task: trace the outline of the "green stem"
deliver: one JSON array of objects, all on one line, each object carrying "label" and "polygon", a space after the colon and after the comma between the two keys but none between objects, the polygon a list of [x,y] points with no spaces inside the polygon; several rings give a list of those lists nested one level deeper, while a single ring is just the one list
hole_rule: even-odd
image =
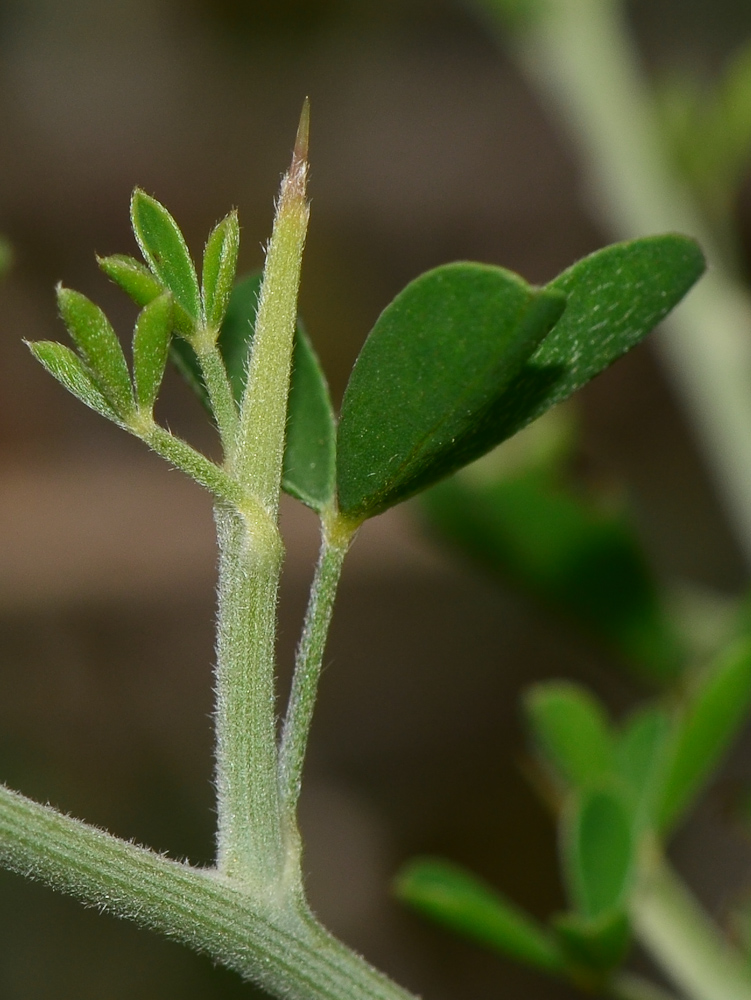
[{"label": "green stem", "polygon": [[[721,489],[727,511],[749,563],[751,559],[751,401],[747,375],[751,367],[751,297],[734,279],[730,267],[724,262],[694,201],[668,164],[652,98],[630,36],[622,4],[616,0],[556,0],[542,5],[528,30],[519,32],[512,47],[523,70],[547,102],[554,106],[580,148],[590,190],[600,215],[620,236],[628,238],[659,231],[679,231],[698,238],[710,261],[711,270],[664,325],[658,342],[702,442],[705,458]],[[496,0],[480,0],[492,14],[497,15]]]},{"label": "green stem", "polygon": [[306,197],[308,124],[308,102],[304,106],[290,170],[283,179],[271,238],[268,248],[260,293],[246,387],[241,409],[235,463],[238,478],[270,513],[277,515],[283,463],[288,398],[302,254],[306,236],[309,213]]},{"label": "green stem", "polygon": [[663,862],[657,862],[644,877],[633,896],[630,906],[633,928],[638,939],[680,990],[693,1000],[749,1000],[751,996],[751,971],[744,960],[728,943],[675,873]]},{"label": "green stem", "polygon": [[608,989],[608,995],[614,1000],[676,1000],[675,995],[667,991],[641,976],[628,972],[620,972],[613,977]]},{"label": "green stem", "polygon": [[230,468],[236,440],[239,416],[225,366],[215,338],[209,338],[209,342],[204,346],[199,333],[193,342],[211,407],[223,446],[225,457],[229,462]]},{"label": "green stem", "polygon": [[290,1000],[416,1000],[330,935],[309,914],[285,907],[270,907],[213,870],[201,870],[168,859],[43,806],[0,786],[0,865],[33,878],[107,912],[158,931],[209,956],[274,995]]},{"label": "green stem", "polygon": [[218,867],[222,872],[254,884],[257,890],[277,894],[282,891],[283,853],[280,810],[278,792],[274,686],[276,607],[283,548],[276,524],[265,512],[254,517],[221,505],[215,511],[220,557],[219,561],[216,696],[216,775],[218,818]]},{"label": "green stem", "polygon": [[158,425],[151,422],[148,426],[128,428],[140,438],[155,452],[210,491],[218,500],[241,507],[248,506],[252,502],[241,486],[220,467],[193,448],[189,444]]},{"label": "green stem", "polygon": [[324,525],[321,546],[300,643],[298,647],[291,691],[282,733],[279,766],[279,776],[282,807],[288,830],[292,832],[296,829],[296,811],[300,790],[304,760],[314,709],[325,648],[343,561],[354,533],[344,529],[335,521],[331,527]]}]

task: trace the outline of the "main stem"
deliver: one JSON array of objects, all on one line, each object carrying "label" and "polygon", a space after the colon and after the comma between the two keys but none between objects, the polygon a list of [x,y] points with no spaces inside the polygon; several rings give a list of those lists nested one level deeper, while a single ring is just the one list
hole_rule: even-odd
[{"label": "main stem", "polygon": [[[654,103],[632,42],[620,0],[554,0],[544,5],[531,27],[517,36],[512,49],[526,75],[548,103],[554,107],[579,146],[594,203],[601,217],[623,238],[637,237],[658,231],[679,231],[698,238],[711,264],[709,272],[663,326],[658,342],[699,437],[706,461],[720,487],[725,506],[749,564],[751,557],[751,400],[747,375],[751,368],[751,298],[734,278],[688,191],[670,167],[655,115]],[[480,0],[488,10],[496,14],[497,0]]]},{"label": "main stem", "polygon": [[283,179],[271,240],[268,248],[246,385],[231,463],[232,476],[252,499],[252,505],[218,505],[216,519],[220,556],[218,598],[216,695],[218,846],[218,865],[221,872],[254,886],[256,892],[278,900],[289,894],[289,875],[299,884],[298,871],[286,864],[278,779],[275,706],[275,650],[277,597],[283,550],[277,524],[300,269],[308,218],[306,197],[308,106],[305,102],[290,170]]}]

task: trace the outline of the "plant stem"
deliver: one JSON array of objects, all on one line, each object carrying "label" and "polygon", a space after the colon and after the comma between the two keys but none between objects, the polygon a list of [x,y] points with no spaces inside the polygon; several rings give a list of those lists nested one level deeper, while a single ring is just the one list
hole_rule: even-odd
[{"label": "plant stem", "polygon": [[644,876],[630,903],[631,916],[635,933],[643,946],[661,966],[679,989],[693,1000],[749,1000],[751,996],[751,971],[743,959],[725,940],[719,930],[703,911],[687,888],[665,862],[657,861]]},{"label": "plant stem", "polygon": [[[216,775],[218,818],[218,867],[224,874],[244,880],[272,898],[289,898],[282,817],[280,807],[275,708],[275,657],[276,609],[283,548],[277,525],[286,425],[288,397],[301,262],[308,217],[306,197],[308,106],[305,102],[290,170],[284,177],[267,255],[236,445],[229,457],[233,476],[256,503],[256,510],[218,505],[215,513],[220,554],[218,597],[216,696]],[[293,866],[297,896],[301,892],[297,868]]]},{"label": "plant stem", "polygon": [[107,912],[158,931],[213,958],[274,995],[290,1000],[415,1000],[411,996],[331,936],[309,915],[289,908],[265,907],[254,897],[213,870],[201,870],[168,859],[43,806],[0,786],[0,865],[33,878]]},{"label": "plant stem", "polygon": [[304,760],[312,719],[324,653],[343,561],[354,533],[334,517],[328,525],[324,518],[321,546],[299,646],[297,652],[291,691],[282,733],[279,766],[279,778],[282,809],[289,833],[295,839],[297,806],[300,790]]},{"label": "plant stem", "polygon": [[225,457],[230,469],[236,441],[239,413],[233,397],[226,369],[214,336],[207,336],[205,345],[201,330],[192,341],[194,347],[222,443]]},{"label": "plant stem", "polygon": [[[620,0],[555,0],[544,5],[527,30],[515,34],[512,49],[525,73],[546,102],[554,106],[579,147],[598,214],[622,237],[642,236],[657,231],[676,230],[697,237],[709,259],[711,270],[663,326],[658,342],[703,447],[704,456],[719,485],[728,514],[747,559],[751,563],[751,393],[746,375],[751,368],[751,299],[721,257],[694,201],[668,164],[651,95],[631,40]],[[498,16],[495,0],[480,0],[491,14]]]},{"label": "plant stem", "polygon": [[641,976],[628,972],[618,972],[609,985],[608,994],[614,1000],[676,1000],[675,995],[667,991]]},{"label": "plant stem", "polygon": [[278,788],[274,690],[275,641],[277,595],[283,548],[277,527],[265,512],[252,518],[231,507],[217,506],[215,513],[220,556],[219,565],[216,688],[216,774],[218,821],[218,867],[224,874],[250,882],[260,891],[279,894],[284,865]]},{"label": "plant stem", "polygon": [[272,514],[277,515],[284,450],[288,395],[302,256],[306,235],[309,213],[306,195],[309,106],[305,100],[291,165],[282,182],[272,235],[268,248],[260,294],[246,387],[241,409],[235,464],[237,476]]},{"label": "plant stem", "polygon": [[140,438],[155,452],[206,488],[219,500],[225,503],[246,507],[252,502],[240,485],[224,470],[184,441],[158,425],[152,422],[146,428],[134,427],[128,428]]}]

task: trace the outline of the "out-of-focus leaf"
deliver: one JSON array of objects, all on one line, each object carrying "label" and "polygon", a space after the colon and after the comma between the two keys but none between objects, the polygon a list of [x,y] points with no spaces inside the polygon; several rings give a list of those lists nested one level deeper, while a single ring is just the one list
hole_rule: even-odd
[{"label": "out-of-focus leaf", "polygon": [[204,253],[202,275],[202,296],[206,321],[210,329],[219,329],[224,319],[234,282],[239,246],[239,225],[236,211],[233,211],[215,227],[209,238]]},{"label": "out-of-focus leaf", "polygon": [[381,314],[360,353],[346,389],[341,410],[337,448],[337,484],[340,511],[351,518],[364,519],[382,511],[421,490],[488,451],[502,439],[508,411],[516,399],[506,391],[530,355],[558,319],[566,301],[564,294],[534,289],[517,275],[497,267],[457,262],[429,271],[410,283]]},{"label": "out-of-focus leaf", "polygon": [[[332,501],[335,482],[335,420],[326,381],[314,350],[299,320],[295,332],[282,486],[284,490],[319,512]],[[218,341],[218,345],[225,364],[235,400],[239,405],[244,395],[248,356],[252,343],[256,311],[262,277],[259,273],[248,276],[236,284],[232,292]],[[180,371],[209,410],[208,398],[195,354],[186,342],[177,340],[172,343],[172,357]]]},{"label": "out-of-focus leaf", "polygon": [[57,299],[61,315],[93,378],[112,409],[125,419],[133,412],[134,404],[133,391],[127,366],[120,342],[102,310],[81,293],[58,286]]},{"label": "out-of-focus leaf", "polygon": [[201,319],[200,296],[196,271],[183,236],[175,221],[165,207],[137,187],[133,194],[131,202],[131,218],[133,230],[142,253],[153,273],[172,294],[173,298],[197,325]]},{"label": "out-of-focus leaf", "polygon": [[575,966],[582,966],[595,974],[607,972],[621,964],[628,953],[631,935],[628,919],[624,911],[620,909],[613,909],[601,913],[595,918],[585,918],[578,914],[568,913],[559,915],[554,918],[553,924],[565,952]]},{"label": "out-of-focus leaf", "polygon": [[54,378],[86,405],[111,421],[121,424],[121,419],[102,394],[87,368],[78,356],[66,346],[55,342],[41,341],[42,342],[26,343],[33,355]]},{"label": "out-of-focus leaf", "polygon": [[172,327],[172,299],[170,293],[164,293],[144,307],[137,320],[134,331],[133,344],[133,371],[137,403],[150,412],[153,408],[162,380],[167,360]]},{"label": "out-of-focus leaf", "polygon": [[13,254],[11,245],[4,237],[0,237],[0,279],[2,279],[10,268],[13,258]]},{"label": "out-of-focus leaf", "polygon": [[751,640],[745,638],[718,657],[689,698],[679,719],[671,750],[665,778],[657,808],[657,824],[664,831],[672,830],[709,779],[745,720],[751,706]]},{"label": "out-of-focus leaf", "polygon": [[661,683],[681,673],[682,649],[671,622],[661,604],[658,590],[628,519],[622,512],[605,510],[564,483],[555,469],[532,468],[482,481],[462,473],[426,492],[423,503],[433,524],[477,562],[528,592],[552,610],[565,615],[603,640],[641,674]]},{"label": "out-of-focus leaf", "polygon": [[562,832],[563,871],[570,899],[577,912],[586,918],[596,918],[609,911],[621,909],[629,889],[636,859],[636,842],[630,810],[620,795],[606,789],[587,789],[575,798],[573,806],[564,817]]},{"label": "out-of-focus leaf", "polygon": [[667,711],[660,706],[648,705],[634,713],[626,720],[617,743],[617,759],[618,769],[634,802],[636,815],[644,822],[651,820],[655,801],[665,777],[672,731],[672,720]]},{"label": "out-of-focus leaf", "polygon": [[526,717],[536,743],[545,759],[564,782],[575,788],[592,788],[612,776],[615,770],[615,750],[613,738],[605,712],[599,703],[585,688],[568,681],[555,681],[534,685],[525,695],[523,703]]},{"label": "out-of-focus leaf", "polygon": [[398,876],[395,886],[397,896],[412,907],[460,935],[524,963],[548,972],[561,972],[564,967],[563,957],[554,937],[523,910],[462,868],[439,859],[424,858],[412,861]]}]

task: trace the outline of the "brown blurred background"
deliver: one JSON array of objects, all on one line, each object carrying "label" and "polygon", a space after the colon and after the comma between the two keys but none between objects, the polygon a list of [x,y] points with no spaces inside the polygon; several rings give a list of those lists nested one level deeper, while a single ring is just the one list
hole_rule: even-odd
[{"label": "brown blurred background", "polygon": [[[0,781],[123,835],[199,863],[212,859],[211,673],[215,561],[210,502],[198,489],[68,396],[33,362],[21,340],[62,338],[52,289],[58,279],[96,298],[125,335],[134,311],[97,271],[93,253],[134,252],[127,216],[130,191],[137,183],[169,206],[197,254],[212,224],[236,204],[243,228],[241,271],[260,266],[278,180],[288,161],[302,97],[312,100],[312,220],[302,288],[301,309],[338,399],[359,346],[382,306],[417,272],[455,258],[499,263],[541,282],[607,239],[586,214],[574,156],[464,0],[3,0],[0,11],[0,227],[15,247],[15,267],[0,291]],[[477,575],[428,537],[413,509],[399,509],[363,529],[345,574],[330,644],[302,806],[311,899],[328,926],[405,984],[428,998],[567,997],[569,992],[426,927],[391,901],[387,884],[400,863],[416,852],[440,852],[475,869],[540,916],[560,906],[553,826],[521,775],[517,693],[533,679],[564,674],[587,680],[620,711],[638,692],[601,651],[509,591]],[[648,344],[597,380],[581,397],[587,459],[628,490],[657,571],[729,592],[740,589],[746,575],[683,421]],[[242,997],[253,992],[232,976],[179,948],[9,876],[0,877],[0,995],[5,1000]],[[651,68],[681,61],[709,74],[751,29],[746,0],[633,0],[632,19]],[[676,844],[676,856],[707,903],[721,908],[751,869],[742,834],[721,824],[726,788],[751,776],[749,739]],[[281,612],[280,659],[289,670],[316,548],[316,522],[291,501],[283,510],[289,550]],[[167,379],[162,417],[194,443],[216,449],[202,412],[176,378]]]}]

